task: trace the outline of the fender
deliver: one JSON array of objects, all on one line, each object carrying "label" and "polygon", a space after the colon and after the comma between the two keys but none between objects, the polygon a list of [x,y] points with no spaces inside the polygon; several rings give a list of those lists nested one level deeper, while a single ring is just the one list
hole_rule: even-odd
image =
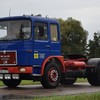
[{"label": "fender", "polygon": [[41,71],[41,75],[45,74],[44,73],[45,66],[49,59],[54,58],[58,59],[61,63],[63,68],[62,68],[64,73],[65,70],[64,65],[64,57],[62,56],[50,56],[48,57],[44,60],[44,61],[42,65]]},{"label": "fender", "polygon": [[94,66],[95,70],[95,72],[97,72],[100,62],[100,58],[92,58],[88,60],[87,65],[89,65]]}]

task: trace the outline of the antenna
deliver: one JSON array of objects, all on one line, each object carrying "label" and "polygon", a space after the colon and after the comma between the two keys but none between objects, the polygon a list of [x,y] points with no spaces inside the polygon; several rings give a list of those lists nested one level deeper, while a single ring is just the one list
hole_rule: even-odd
[{"label": "antenna", "polygon": [[11,15],[11,8],[10,6],[9,13],[9,18]]}]

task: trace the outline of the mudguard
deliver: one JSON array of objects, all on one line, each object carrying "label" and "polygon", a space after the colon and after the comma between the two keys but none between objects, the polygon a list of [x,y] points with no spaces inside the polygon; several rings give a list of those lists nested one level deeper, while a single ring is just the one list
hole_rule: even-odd
[{"label": "mudguard", "polygon": [[94,68],[96,73],[99,67],[100,62],[100,58],[92,58],[87,61],[87,65],[95,67]]}]

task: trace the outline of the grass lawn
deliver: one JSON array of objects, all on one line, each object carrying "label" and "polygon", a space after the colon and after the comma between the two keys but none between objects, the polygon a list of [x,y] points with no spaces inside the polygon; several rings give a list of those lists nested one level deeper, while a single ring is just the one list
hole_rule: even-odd
[{"label": "grass lawn", "polygon": [[1,80],[0,82],[0,86],[4,86],[3,82]]},{"label": "grass lawn", "polygon": [[80,82],[84,83],[82,82],[88,82],[86,77],[85,79],[83,78],[78,78],[76,82],[78,83],[78,82],[82,83]]},{"label": "grass lawn", "polygon": [[85,94],[69,95],[63,96],[57,96],[43,97],[39,98],[39,97],[32,99],[35,100],[100,100],[100,92],[96,92],[98,93]]}]

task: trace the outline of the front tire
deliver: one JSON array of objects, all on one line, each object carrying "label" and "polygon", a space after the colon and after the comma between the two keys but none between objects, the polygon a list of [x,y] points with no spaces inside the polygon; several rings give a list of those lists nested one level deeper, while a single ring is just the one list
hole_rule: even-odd
[{"label": "front tire", "polygon": [[49,63],[46,67],[44,71],[44,75],[43,75],[41,83],[44,88],[50,89],[55,88],[59,85],[61,78],[61,72],[59,66],[55,63]]},{"label": "front tire", "polygon": [[7,86],[11,88],[14,88],[18,86],[21,82],[21,80],[3,80],[3,83]]}]

